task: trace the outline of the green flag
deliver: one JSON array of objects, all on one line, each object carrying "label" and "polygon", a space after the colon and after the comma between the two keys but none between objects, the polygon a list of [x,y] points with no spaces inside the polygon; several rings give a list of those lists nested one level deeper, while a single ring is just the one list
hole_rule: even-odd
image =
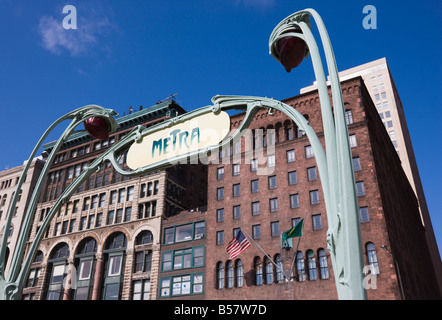
[{"label": "green flag", "polygon": [[302,235],[302,231],[304,219],[301,219],[296,225],[289,230],[285,232],[284,233],[282,239],[283,241],[294,237],[301,237]]}]

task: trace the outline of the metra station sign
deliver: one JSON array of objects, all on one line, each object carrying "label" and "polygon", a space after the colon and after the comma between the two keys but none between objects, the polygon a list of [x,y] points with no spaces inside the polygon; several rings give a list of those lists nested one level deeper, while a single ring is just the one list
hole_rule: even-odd
[{"label": "metra station sign", "polygon": [[130,147],[127,156],[127,163],[129,167],[134,170],[138,168],[145,167],[162,161],[180,156],[212,146],[216,145],[227,136],[230,130],[230,116],[225,112],[222,111],[216,114],[211,112],[197,116],[179,123],[173,124],[162,130],[144,136]]}]

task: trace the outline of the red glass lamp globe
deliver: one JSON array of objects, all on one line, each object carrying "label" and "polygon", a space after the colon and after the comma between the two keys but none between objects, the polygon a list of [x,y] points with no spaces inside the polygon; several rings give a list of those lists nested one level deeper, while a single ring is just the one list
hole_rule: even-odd
[{"label": "red glass lamp globe", "polygon": [[[292,69],[297,67],[301,63],[305,56],[307,48],[305,41],[297,37],[289,36],[282,38],[278,41],[279,55],[280,61],[282,65],[283,65],[287,72],[291,72]],[[301,33],[299,30],[291,30],[288,32],[294,32]]]},{"label": "red glass lamp globe", "polygon": [[92,117],[84,121],[84,126],[86,131],[93,137],[100,140],[108,140],[109,138],[110,124],[106,118],[100,117]]}]

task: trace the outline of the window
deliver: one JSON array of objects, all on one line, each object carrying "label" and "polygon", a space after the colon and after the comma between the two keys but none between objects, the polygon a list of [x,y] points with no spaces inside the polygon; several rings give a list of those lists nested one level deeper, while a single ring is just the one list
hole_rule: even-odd
[{"label": "window", "polygon": [[298,194],[292,194],[294,195],[290,195],[290,208],[299,208],[299,198]]},{"label": "window", "polygon": [[329,279],[328,263],[327,260],[326,251],[323,249],[319,249],[318,252],[319,261],[320,273],[320,278],[324,280],[325,279]]},{"label": "window", "polygon": [[233,219],[240,219],[241,215],[241,206],[239,205],[233,207]]},{"label": "window", "polygon": [[356,157],[352,159],[353,163],[353,168],[354,172],[361,171],[360,157]]},{"label": "window", "polygon": [[167,271],[184,269],[200,267],[204,265],[204,247],[200,246],[201,247],[186,248],[178,250],[171,251],[163,253],[162,262],[162,271]]},{"label": "window", "polygon": [[250,163],[251,167],[250,165],[250,169],[253,173],[253,171],[257,171],[258,167],[258,160],[256,159],[252,159]]},{"label": "window", "polygon": [[160,297],[180,296],[184,295],[201,294],[203,293],[203,276],[202,272],[197,274],[183,275],[165,278],[160,279]]},{"label": "window", "polygon": [[279,221],[275,221],[277,222],[271,222],[271,233],[272,237],[278,237],[280,236]]},{"label": "window", "polygon": [[297,256],[296,270],[297,272],[297,278],[299,282],[302,282],[306,280],[305,269],[305,265],[303,256],[302,252],[298,251]]},{"label": "window", "polygon": [[233,197],[239,197],[240,195],[240,184],[234,184],[233,187]]},{"label": "window", "polygon": [[368,260],[370,268],[371,274],[380,274],[380,272],[378,262],[377,255],[375,247],[373,243],[369,242],[366,246]]},{"label": "window", "polygon": [[317,180],[316,167],[311,167],[307,169],[308,179],[308,181],[312,181]]},{"label": "window", "polygon": [[270,204],[270,212],[274,212],[278,211],[278,198],[273,198],[269,200]]},{"label": "window", "polygon": [[279,254],[278,253],[275,257],[275,261],[277,266],[276,271],[276,279],[278,283],[282,283],[284,279],[283,269],[283,265],[281,255]]},{"label": "window", "polygon": [[292,172],[288,172],[288,184],[291,185],[297,184],[297,175],[296,171],[290,171]]},{"label": "window", "polygon": [[149,300],[150,290],[150,279],[146,279],[142,280],[134,281],[133,288],[133,294],[132,299],[135,300]]},{"label": "window", "polygon": [[89,208],[90,198],[88,197],[86,198],[84,198],[83,203],[83,211],[87,211]]},{"label": "window", "polygon": [[217,179],[220,180],[224,179],[224,167],[220,167],[222,168],[218,168],[217,171]]},{"label": "window", "polygon": [[295,162],[295,151],[293,150],[289,150],[286,152],[287,158],[287,163]]},{"label": "window", "polygon": [[237,259],[235,263],[236,271],[236,287],[242,287],[243,285],[244,274],[243,273],[242,261],[239,259]]},{"label": "window", "polygon": [[352,111],[350,110],[346,110],[345,113],[345,117],[347,125],[353,124],[353,120]]},{"label": "window", "polygon": [[317,276],[316,261],[314,256],[314,252],[312,250],[308,250],[310,251],[307,251],[307,261],[309,276],[309,280],[317,280]]},{"label": "window", "polygon": [[271,176],[269,177],[268,178],[268,185],[269,189],[273,189],[277,188],[276,176]]},{"label": "window", "polygon": [[314,191],[310,191],[310,204],[313,205],[319,204],[319,194],[318,190],[312,190]]},{"label": "window", "polygon": [[222,208],[223,209],[218,209],[217,212],[217,222],[223,222],[224,220],[224,209]]},{"label": "window", "polygon": [[116,201],[116,199],[117,191],[113,190],[115,191],[111,191],[110,196],[110,204],[114,204]]},{"label": "window", "polygon": [[120,189],[118,192],[118,203],[123,203],[125,199],[125,195],[126,191],[125,189]]},{"label": "window", "polygon": [[223,264],[222,262],[218,262],[217,265],[217,289],[223,289],[224,287],[224,271]]},{"label": "window", "polygon": [[393,124],[392,120],[390,120],[385,123],[387,123],[387,127],[390,128],[394,127],[393,126]]},{"label": "window", "polygon": [[314,230],[321,230],[322,228],[322,224],[321,215],[319,214],[315,215],[312,215],[313,229]]},{"label": "window", "polygon": [[128,187],[127,192],[127,196],[126,200],[128,201],[132,201],[133,200],[134,188],[135,187],[132,186]]},{"label": "window", "polygon": [[217,241],[216,239],[217,246],[218,245],[222,245],[224,242],[224,231],[217,231],[216,236]]},{"label": "window", "polygon": [[222,188],[218,188],[217,191],[217,200],[223,200],[224,198],[224,187],[220,187]]},{"label": "window", "polygon": [[369,222],[370,220],[369,216],[368,207],[361,207],[360,210],[360,217],[361,223]]},{"label": "window", "polygon": [[120,275],[122,263],[122,260],[123,256],[121,255],[117,255],[115,256],[111,256],[109,259],[109,264],[108,275],[109,277],[113,276],[117,276]]},{"label": "window", "polygon": [[226,267],[227,273],[227,288],[232,288],[234,284],[234,275],[233,264],[231,260],[230,259],[227,263]]},{"label": "window", "polygon": [[99,198],[99,202],[98,206],[101,208],[104,207],[105,203],[106,195],[105,193],[101,194],[100,194]]},{"label": "window", "polygon": [[123,208],[119,208],[121,209],[117,209],[115,220],[115,223],[121,223],[123,219]]},{"label": "window", "polygon": [[355,134],[349,136],[350,147],[353,148],[357,147],[357,143],[356,136]]},{"label": "window", "polygon": [[359,182],[356,182],[356,190],[357,196],[364,196],[365,194],[365,190],[363,181]]},{"label": "window", "polygon": [[253,239],[260,239],[261,237],[261,229],[259,224],[257,225],[253,225],[252,228],[252,235]]},{"label": "window", "polygon": [[98,195],[96,195],[92,197],[91,209],[96,209],[98,205]]},{"label": "window", "polygon": [[259,190],[259,180],[252,180],[251,183],[251,192],[254,193],[258,192]]},{"label": "window", "polygon": [[192,224],[188,224],[186,225],[182,225],[175,228],[175,241],[178,242],[190,240],[192,240],[193,225]]},{"label": "window", "polygon": [[259,257],[255,257],[254,265],[255,277],[255,285],[259,286],[263,284],[263,276],[261,260]]},{"label": "window", "polygon": [[108,212],[107,220],[106,224],[109,225],[113,223],[114,217],[114,213],[116,213],[112,210]]},{"label": "window", "polygon": [[240,174],[240,164],[233,164],[233,168],[232,172],[233,176],[236,176]]},{"label": "window", "polygon": [[268,155],[267,158],[267,166],[270,167],[274,167],[276,165],[275,160],[275,155]]},{"label": "window", "polygon": [[305,149],[305,155],[306,159],[313,158],[314,156],[314,152],[312,146],[306,146]]},{"label": "window", "polygon": [[260,205],[259,201],[255,201],[257,202],[252,202],[252,214],[253,216],[261,214],[260,213]]},{"label": "window", "polygon": [[271,284],[274,282],[273,275],[273,265],[271,261],[266,257],[264,261],[265,263],[265,274],[266,284]]}]

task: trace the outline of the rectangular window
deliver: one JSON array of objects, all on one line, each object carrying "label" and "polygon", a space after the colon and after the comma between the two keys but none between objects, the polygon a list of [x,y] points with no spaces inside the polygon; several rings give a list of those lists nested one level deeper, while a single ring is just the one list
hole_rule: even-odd
[{"label": "rectangular window", "polygon": [[124,189],[120,189],[118,193],[118,203],[123,203],[125,199],[126,190]]},{"label": "rectangular window", "polygon": [[252,202],[252,215],[259,215],[260,213],[260,205],[259,201],[255,201],[257,202]]},{"label": "rectangular window", "polygon": [[276,164],[275,159],[275,155],[268,155],[267,158],[267,166],[270,167],[274,167]]},{"label": "rectangular window", "polygon": [[108,275],[109,277],[113,276],[117,276],[119,275],[121,271],[122,259],[122,255],[117,255],[119,256],[111,256],[109,259],[109,266]]},{"label": "rectangular window", "polygon": [[258,225],[253,225],[252,228],[252,235],[253,239],[260,239],[261,237],[261,231],[259,223]]},{"label": "rectangular window", "polygon": [[258,192],[259,190],[259,180],[252,180],[251,183],[251,192],[254,193]]},{"label": "rectangular window", "polygon": [[99,202],[98,206],[101,208],[104,207],[105,203],[106,195],[105,193],[101,194],[100,194],[99,198]]},{"label": "rectangular window", "polygon": [[346,110],[345,113],[345,117],[347,125],[353,124],[353,120],[352,111],[350,110]]},{"label": "rectangular window", "polygon": [[290,207],[293,208],[299,208],[299,195],[297,194],[292,194],[294,195],[290,195]]},{"label": "rectangular window", "polygon": [[98,205],[98,195],[96,195],[92,197],[91,209],[96,209]]},{"label": "rectangular window", "polygon": [[193,225],[191,224],[186,224],[188,225],[177,226],[175,230],[175,232],[176,238],[175,236],[176,242],[191,240],[192,240],[193,230]]},{"label": "rectangular window", "polygon": [[297,184],[297,175],[296,171],[290,171],[292,172],[288,172],[288,181],[289,185],[293,185]]},{"label": "rectangular window", "polygon": [[314,191],[310,191],[310,204],[313,205],[319,204],[319,194],[318,190],[312,190]]},{"label": "rectangular window", "polygon": [[278,198],[273,198],[269,200],[270,204],[270,212],[274,212],[278,211]]},{"label": "rectangular window", "polygon": [[233,209],[233,219],[240,219],[241,215],[241,207],[239,204],[238,206],[234,206]]},{"label": "rectangular window", "polygon": [[222,208],[223,209],[218,209],[217,212],[217,222],[223,222],[224,220],[224,209]]},{"label": "rectangular window", "polygon": [[319,214],[315,215],[312,215],[313,229],[314,230],[321,230],[322,228],[322,224],[321,215]]},{"label": "rectangular window", "polygon": [[233,187],[233,197],[239,197],[240,195],[240,184],[234,184]]},{"label": "rectangular window", "polygon": [[108,203],[112,204],[116,203],[117,195],[117,191],[113,190],[115,191],[111,191],[110,196],[110,202]]},{"label": "rectangular window", "polygon": [[240,164],[233,164],[233,168],[232,172],[233,176],[239,175],[240,173]]},{"label": "rectangular window", "polygon": [[287,163],[295,162],[295,150],[288,150],[286,153],[287,159]]},{"label": "rectangular window", "polygon": [[129,188],[128,186],[127,193],[127,201],[132,201],[133,199],[134,190],[134,186],[130,186]]},{"label": "rectangular window", "polygon": [[268,185],[269,189],[273,189],[277,188],[277,185],[276,176],[272,176],[268,177]]},{"label": "rectangular window", "polygon": [[88,197],[86,198],[84,198],[83,203],[83,211],[85,211],[89,210],[89,208],[90,198]]},{"label": "rectangular window", "polygon": [[109,225],[113,223],[114,217],[114,212],[113,210],[108,212],[107,221],[107,225]]},{"label": "rectangular window", "polygon": [[357,143],[356,136],[355,134],[349,136],[350,147],[353,148],[357,147]]},{"label": "rectangular window", "polygon": [[217,245],[221,245],[224,244],[224,231],[217,231],[216,236],[216,241]]},{"label": "rectangular window", "polygon": [[272,237],[276,237],[281,235],[280,234],[279,221],[275,221],[277,222],[271,222],[271,233]]},{"label": "rectangular window", "polygon": [[307,169],[308,177],[308,181],[312,181],[317,180],[316,167],[311,167]]},{"label": "rectangular window", "polygon": [[222,168],[218,168],[217,171],[217,179],[220,180],[224,179],[224,167],[220,167]]},{"label": "rectangular window", "polygon": [[353,161],[353,168],[355,172],[360,171],[361,171],[360,157],[356,157],[352,159]]},{"label": "rectangular window", "polygon": [[121,208],[122,209],[117,209],[115,223],[121,223],[123,218],[123,209]]},{"label": "rectangular window", "polygon": [[218,188],[217,191],[217,200],[223,200],[224,198],[224,187],[220,187],[222,188]]},{"label": "rectangular window", "polygon": [[306,159],[311,158],[315,157],[314,156],[314,154],[312,146],[305,146],[305,155]]},{"label": "rectangular window", "polygon": [[365,190],[363,181],[359,182],[356,182],[356,188],[357,196],[364,196],[365,194]]},{"label": "rectangular window", "polygon": [[253,173],[253,171],[257,171],[258,167],[258,160],[256,159],[252,159],[250,163],[250,169]]},{"label": "rectangular window", "polygon": [[368,209],[368,207],[361,207],[360,210],[360,217],[361,223],[369,222],[370,220]]}]

